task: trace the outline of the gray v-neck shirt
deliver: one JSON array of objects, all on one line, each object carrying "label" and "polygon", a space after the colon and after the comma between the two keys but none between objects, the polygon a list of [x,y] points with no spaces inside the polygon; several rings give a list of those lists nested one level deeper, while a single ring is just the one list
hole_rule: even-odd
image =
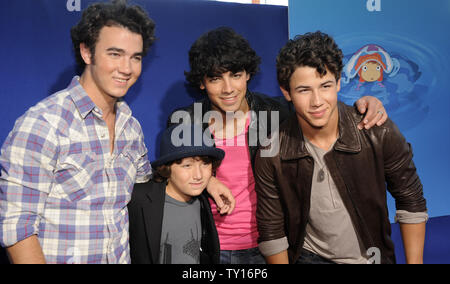
[{"label": "gray v-neck shirt", "polygon": [[[332,261],[338,263],[368,263],[361,248],[361,243],[347,209],[346,209],[342,199],[324,161],[324,155],[334,147],[334,144],[326,151],[314,145],[305,137],[306,147],[313,158],[315,163],[313,177],[311,195],[311,201],[309,221],[306,227],[306,234],[303,248]],[[324,178],[321,182],[319,178],[319,173],[322,168],[324,174]]]}]

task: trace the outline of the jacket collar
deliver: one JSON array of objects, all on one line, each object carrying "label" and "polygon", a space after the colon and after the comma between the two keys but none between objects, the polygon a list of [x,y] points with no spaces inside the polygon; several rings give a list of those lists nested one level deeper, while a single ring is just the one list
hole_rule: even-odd
[{"label": "jacket collar", "polygon": [[[360,138],[359,138],[357,125],[355,120],[352,116],[352,110],[342,102],[338,102],[339,120],[338,124],[339,130],[339,137],[334,146],[334,150],[351,153],[356,153],[360,152],[362,148]],[[286,122],[284,129],[285,129],[285,134],[279,137],[282,139],[280,147],[280,156],[281,160],[293,160],[302,158],[310,155],[306,149],[302,131],[298,122],[295,112]]]}]

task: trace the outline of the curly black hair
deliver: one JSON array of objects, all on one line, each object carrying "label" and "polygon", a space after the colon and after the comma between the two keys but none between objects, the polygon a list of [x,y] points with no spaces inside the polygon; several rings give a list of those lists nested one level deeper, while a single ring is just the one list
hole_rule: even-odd
[{"label": "curly black hair", "polygon": [[290,79],[292,75],[298,67],[308,66],[316,69],[321,76],[325,76],[328,70],[335,76],[337,82],[340,78],[343,67],[343,54],[341,50],[337,45],[332,37],[319,31],[313,33],[308,33],[296,36],[293,40],[289,40],[285,46],[280,51],[277,57],[277,77],[280,87],[288,91],[290,90]]},{"label": "curly black hair", "polygon": [[99,35],[101,29],[105,26],[117,26],[124,27],[134,33],[140,34],[143,39],[143,54],[145,55],[155,39],[154,33],[155,29],[155,23],[140,6],[128,6],[126,0],[114,0],[108,3],[94,3],[88,6],[83,13],[81,19],[78,24],[71,28],[71,36],[77,63],[83,70],[86,65],[80,54],[80,44],[83,43],[90,49],[91,54],[95,54],[95,48]]},{"label": "curly black hair", "polygon": [[[152,179],[157,182],[167,182],[171,175],[171,171],[170,167],[175,163],[177,164],[181,164],[183,160],[184,159],[179,159],[160,166],[156,167],[153,172]],[[211,158],[213,157],[207,156],[200,156],[198,157],[194,157],[208,164],[212,164],[212,171],[214,174],[221,164],[222,160]]]},{"label": "curly black hair", "polygon": [[191,47],[189,51],[189,62],[191,71],[185,71],[186,80],[194,87],[199,88],[205,77],[215,77],[229,71],[235,73],[245,71],[250,74],[250,78],[258,72],[261,59],[251,47],[248,41],[229,27],[219,27],[204,34],[197,39]]}]

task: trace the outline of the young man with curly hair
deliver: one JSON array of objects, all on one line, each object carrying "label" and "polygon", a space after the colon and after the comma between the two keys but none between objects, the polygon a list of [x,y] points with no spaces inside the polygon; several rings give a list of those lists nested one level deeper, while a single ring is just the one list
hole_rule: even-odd
[{"label": "young man with curly hair", "polygon": [[[221,263],[242,264],[266,263],[258,248],[258,233],[256,221],[256,196],[253,172],[256,152],[261,145],[267,144],[266,139],[290,113],[292,108],[283,100],[250,91],[247,86],[252,77],[259,71],[260,58],[245,39],[230,28],[222,27],[207,32],[195,41],[189,52],[190,71],[185,73],[187,81],[205,95],[204,99],[188,107],[175,111],[169,119],[169,125],[182,122],[201,123],[204,129],[210,128],[215,142],[215,146],[225,151],[226,156],[211,183],[224,185],[230,189],[236,200],[236,207],[231,214],[221,215],[212,203],[213,213],[219,235],[221,251]],[[364,126],[370,127],[376,123],[382,124],[387,117],[381,103],[373,97],[365,97],[358,102],[359,109],[363,111],[368,107],[367,116],[369,123]]]},{"label": "young man with curly hair", "polygon": [[2,147],[0,161],[2,168],[0,183],[0,244],[7,248],[11,263],[130,263],[128,237],[128,217],[126,206],[131,197],[131,192],[135,183],[148,181],[151,171],[140,123],[132,116],[128,105],[122,99],[141,74],[142,60],[154,40],[154,23],[140,6],[129,6],[123,1],[114,1],[110,3],[95,3],[86,8],[79,23],[70,30],[77,62],[83,70],[81,76],[75,76],[67,88],[39,102],[18,119]]},{"label": "young man with curly hair", "polygon": [[264,157],[257,154],[255,172],[258,201],[257,219],[260,236],[260,246],[271,246],[271,250],[264,253],[269,263],[395,263],[394,247],[390,235],[391,231],[386,200],[386,188],[396,200],[397,213],[396,218],[400,225],[407,263],[422,263],[427,214],[426,202],[423,196],[422,185],[416,171],[411,147],[391,120],[382,125],[360,131],[356,126],[362,117],[354,108],[339,102],[337,98],[340,87],[340,77],[343,66],[342,52],[331,37],[320,31],[299,36],[287,43],[281,50],[277,58],[277,75],[281,90],[287,101],[293,102],[295,113],[279,127],[279,154],[272,157]]}]

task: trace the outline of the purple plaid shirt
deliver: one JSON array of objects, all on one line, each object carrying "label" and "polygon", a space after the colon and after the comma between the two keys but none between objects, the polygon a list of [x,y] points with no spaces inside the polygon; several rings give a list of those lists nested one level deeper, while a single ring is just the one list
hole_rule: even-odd
[{"label": "purple plaid shirt", "polygon": [[130,199],[134,183],[148,181],[151,171],[141,127],[124,101],[116,102],[116,133],[114,152],[110,153],[109,132],[100,109],[93,103],[75,77],[68,88],[45,99],[30,109],[16,121],[14,128],[9,134],[1,149],[0,164],[2,168],[0,182],[0,244],[6,248],[32,235],[37,235],[48,263],[130,263],[127,204]]}]

